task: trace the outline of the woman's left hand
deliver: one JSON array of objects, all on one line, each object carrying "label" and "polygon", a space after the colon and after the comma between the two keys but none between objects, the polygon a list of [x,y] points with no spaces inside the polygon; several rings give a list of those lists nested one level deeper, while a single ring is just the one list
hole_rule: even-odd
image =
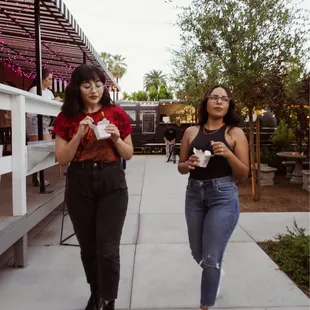
[{"label": "woman's left hand", "polygon": [[120,133],[118,129],[114,124],[111,123],[107,125],[105,131],[106,129],[106,132],[111,134],[111,138],[114,143],[116,143],[120,137]]},{"label": "woman's left hand", "polygon": [[213,149],[214,155],[221,156],[225,158],[226,158],[230,157],[232,153],[223,142],[217,142],[211,141],[211,144]]}]

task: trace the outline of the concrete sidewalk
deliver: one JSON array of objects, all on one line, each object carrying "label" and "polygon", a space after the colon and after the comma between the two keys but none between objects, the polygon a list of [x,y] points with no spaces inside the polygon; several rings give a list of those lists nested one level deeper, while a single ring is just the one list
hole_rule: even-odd
[{"label": "concrete sidewalk", "polygon": [[[175,164],[165,162],[165,156],[136,156],[128,164],[127,175],[130,197],[130,202],[122,239],[121,254],[121,279],[119,295],[116,305],[118,309],[199,309],[200,276],[201,270],[191,257],[188,244],[184,212],[184,198],[187,176],[178,175]],[[300,227],[305,227],[309,233],[308,213],[243,213],[226,251],[223,267],[226,273],[215,308],[220,309],[264,310],[279,309],[294,310],[308,309],[309,300],[271,260],[255,242],[273,238],[276,233],[286,231],[286,225],[292,227],[294,217]],[[89,296],[89,292],[80,260],[78,247],[59,246],[61,216],[57,215],[29,244],[29,267],[19,270],[8,268],[0,270],[0,310],[83,310]],[[67,216],[65,224],[65,235],[72,233],[72,227]],[[69,243],[76,243],[74,236]]]}]

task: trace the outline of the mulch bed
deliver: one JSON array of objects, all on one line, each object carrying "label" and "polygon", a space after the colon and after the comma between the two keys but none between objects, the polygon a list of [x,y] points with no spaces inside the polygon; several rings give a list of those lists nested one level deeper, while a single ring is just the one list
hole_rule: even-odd
[{"label": "mulch bed", "polygon": [[282,175],[276,175],[274,180],[276,185],[270,186],[265,186],[261,187],[261,194],[260,201],[257,202],[253,201],[251,189],[251,179],[244,183],[238,184],[239,193],[240,205],[241,212],[310,212],[309,203],[309,192],[303,190],[301,185],[290,184],[288,179]]}]

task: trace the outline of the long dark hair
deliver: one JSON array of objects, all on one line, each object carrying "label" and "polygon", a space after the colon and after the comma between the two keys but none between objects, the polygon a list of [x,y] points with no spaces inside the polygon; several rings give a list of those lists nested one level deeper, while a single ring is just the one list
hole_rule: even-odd
[{"label": "long dark hair", "polygon": [[[44,68],[42,70],[42,81],[48,77],[51,73],[48,69]],[[32,87],[37,86],[37,75],[33,80],[31,85],[28,90],[29,91]]]},{"label": "long dark hair", "polygon": [[[81,97],[80,90],[80,86],[81,84],[92,80],[95,81],[98,79],[105,85],[106,79],[104,73],[100,68],[92,65],[81,65],[74,70],[71,76],[70,82],[65,91],[64,103],[62,107],[62,111],[66,117],[75,117],[78,113],[83,111],[84,107],[84,103]],[[110,95],[108,90],[104,85],[104,90],[103,95],[99,102],[103,106],[108,106],[112,105]]]},{"label": "long dark hair", "polygon": [[199,118],[198,125],[203,126],[207,123],[208,119],[207,105],[208,99],[208,98],[214,89],[218,88],[222,88],[226,91],[227,95],[230,99],[229,106],[227,113],[224,117],[224,123],[231,128],[239,126],[241,121],[241,117],[237,114],[235,108],[235,104],[232,93],[231,92],[226,86],[220,85],[215,85],[209,90],[208,90],[203,99],[200,106],[199,113]]}]

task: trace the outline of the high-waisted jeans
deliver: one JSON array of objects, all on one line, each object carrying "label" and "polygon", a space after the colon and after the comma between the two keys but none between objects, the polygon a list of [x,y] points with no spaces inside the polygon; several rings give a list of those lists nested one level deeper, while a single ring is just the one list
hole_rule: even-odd
[{"label": "high-waisted jeans", "polygon": [[185,211],[188,230],[189,241],[192,254],[197,263],[202,267],[201,292],[201,298],[200,302],[201,306],[206,307],[215,306],[216,295],[219,284],[222,260],[226,246],[235,228],[239,218],[239,201],[237,188],[231,176],[203,181],[189,179],[186,195]]},{"label": "high-waisted jeans", "polygon": [[68,168],[66,190],[66,202],[68,210],[81,250],[81,257],[87,280],[93,292],[99,291],[101,296],[105,300],[113,300],[117,299],[120,273],[120,259],[119,250],[122,231],[127,209],[128,201],[128,194],[124,171],[120,162],[109,163],[107,164],[99,162],[84,162],[76,163],[72,162]]}]

